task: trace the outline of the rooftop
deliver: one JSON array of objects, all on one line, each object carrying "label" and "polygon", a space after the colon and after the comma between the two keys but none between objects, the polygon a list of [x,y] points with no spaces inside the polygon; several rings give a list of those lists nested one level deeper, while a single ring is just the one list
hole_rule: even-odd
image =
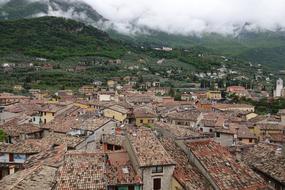
[{"label": "rooftop", "polygon": [[176,112],[168,114],[167,117],[172,118],[170,119],[183,120],[187,120],[194,121],[196,122],[201,113],[198,111],[185,111],[181,112]]},{"label": "rooftop", "polygon": [[36,139],[31,139],[23,141],[22,141],[16,144],[8,144],[4,143],[0,145],[0,152],[3,153],[7,153],[24,154],[33,154],[38,153],[46,149],[50,146],[48,143],[42,143],[40,140]]},{"label": "rooftop", "polygon": [[78,107],[74,106],[66,110],[62,113],[58,115],[51,121],[50,122],[43,125],[41,127],[45,129],[49,129],[51,131],[63,133],[65,133],[69,132],[72,128],[72,127],[76,126],[80,124],[79,121],[76,120],[78,117],[80,110]]},{"label": "rooftop", "polygon": [[247,126],[240,126],[238,129],[237,133],[237,137],[240,138],[254,139],[257,138],[249,129]]},{"label": "rooftop", "polygon": [[49,133],[48,135],[41,139],[41,141],[45,143],[49,143],[51,145],[65,145],[70,148],[74,148],[83,141],[85,140],[84,138],[72,136],[64,134],[56,133]]},{"label": "rooftop", "polygon": [[278,123],[260,123],[256,124],[256,127],[262,130],[275,130],[280,131],[285,130],[285,126],[281,125]]},{"label": "rooftop", "polygon": [[17,137],[21,135],[19,134],[30,134],[40,132],[42,131],[42,129],[31,124],[25,124],[19,125],[17,124],[17,120],[13,120],[11,121],[6,123],[2,125],[0,125],[0,130],[1,128],[4,132],[6,134],[13,137]]},{"label": "rooftop", "polygon": [[37,111],[40,107],[40,105],[38,103],[31,100],[23,102],[10,105],[6,107],[5,108],[6,111],[14,113],[24,113],[28,115],[32,115],[37,112]]},{"label": "rooftop", "polygon": [[29,168],[39,165],[45,165],[53,167],[59,167],[62,163],[64,156],[67,150],[67,148],[65,145],[61,145],[59,146],[55,146],[57,147],[52,146],[49,148],[37,154],[31,156],[25,161],[24,166],[26,169]]},{"label": "rooftop", "polygon": [[285,156],[280,152],[282,151],[281,147],[276,145],[263,143],[259,143],[245,152],[243,156],[243,160],[252,167],[259,170],[277,180],[280,182],[285,183]]},{"label": "rooftop", "polygon": [[65,106],[52,104],[49,104],[45,105],[39,108],[38,111],[43,112],[48,112],[55,113],[59,111],[60,110],[64,109]]},{"label": "rooftop", "polygon": [[254,106],[246,104],[216,104],[212,106],[214,107],[212,108],[221,109],[237,109],[241,108],[242,109],[247,108],[245,109],[250,109],[254,108]]},{"label": "rooftop", "polygon": [[128,112],[130,111],[122,106],[118,105],[115,105],[111,106],[108,108],[117,112],[119,112],[125,114],[130,113]]},{"label": "rooftop", "polygon": [[130,159],[129,161],[128,153],[123,151],[124,152],[118,152],[108,153],[110,163],[111,164],[106,166],[106,174],[108,181],[108,185],[113,185],[138,184],[142,184],[142,177],[137,174],[132,165]]},{"label": "rooftop", "polygon": [[200,134],[196,132],[191,130],[189,127],[185,127],[171,124],[167,123],[157,122],[156,121],[155,126],[165,130],[169,132],[175,136],[176,137],[193,137],[200,136]]},{"label": "rooftop", "polygon": [[102,137],[102,142],[105,143],[113,145],[122,146],[123,146],[123,142],[125,137],[120,135],[119,135],[103,134]]},{"label": "rooftop", "polygon": [[56,177],[57,181],[56,189],[60,190],[61,189],[75,190],[79,189],[84,190],[84,189],[93,190],[103,190],[106,188],[107,180],[104,174],[106,173],[104,165],[104,154],[83,152],[75,151],[77,152],[71,152],[67,153],[65,157],[63,166],[60,168]]},{"label": "rooftop", "polygon": [[139,94],[135,94],[137,95],[129,96],[127,97],[127,101],[131,103],[151,103],[153,101],[153,97],[149,96],[151,95]]},{"label": "rooftop", "polygon": [[51,189],[54,185],[54,179],[57,169],[57,168],[42,165],[40,166],[36,166],[25,170],[19,171],[11,175],[9,175],[3,178],[0,182],[1,189],[14,190],[20,190],[27,189],[31,190],[46,189]]},{"label": "rooftop", "polygon": [[186,140],[186,145],[199,161],[214,181],[217,186],[222,190],[226,190],[239,189],[239,190],[265,188],[266,186],[263,180],[248,167],[247,166],[237,162],[233,156],[223,147],[217,143],[211,140],[204,140],[206,141],[188,142]]},{"label": "rooftop", "polygon": [[106,124],[111,121],[111,119],[100,117],[102,118],[94,117],[79,117],[79,118],[75,120],[80,123],[77,125],[73,125],[72,128],[76,129],[80,129],[90,131],[94,131],[98,129]]},{"label": "rooftop", "polygon": [[162,144],[167,151],[175,161],[177,163],[173,174],[177,181],[178,180],[185,188],[186,189],[197,190],[206,189],[210,189],[209,184],[207,184],[207,180],[206,179],[199,171],[190,161],[185,153],[177,146],[176,146],[174,140],[164,138],[160,140]]},{"label": "rooftop", "polygon": [[154,166],[169,165],[174,165],[175,163],[156,137],[151,130],[143,127],[139,127],[141,128],[135,128],[129,129],[128,133],[127,138],[130,143],[135,154],[137,158],[138,163],[140,167]]},{"label": "rooftop", "polygon": [[134,110],[134,114],[136,118],[155,118],[156,116],[155,112],[150,108],[146,107],[142,107],[138,108]]}]

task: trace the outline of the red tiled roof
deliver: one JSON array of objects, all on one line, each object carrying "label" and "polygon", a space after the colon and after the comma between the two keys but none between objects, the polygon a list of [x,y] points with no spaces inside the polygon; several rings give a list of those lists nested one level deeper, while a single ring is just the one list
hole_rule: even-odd
[{"label": "red tiled roof", "polygon": [[259,143],[245,152],[244,151],[243,160],[252,167],[259,170],[277,180],[280,182],[285,183],[285,158],[282,154],[282,149],[281,147],[276,145],[263,143]]},{"label": "red tiled roof", "polygon": [[80,152],[70,152],[66,154],[64,164],[59,170],[58,174],[56,178],[57,180],[57,184],[56,189],[60,190],[64,189],[69,190],[75,190],[79,189],[84,190],[103,190],[106,188],[107,180],[104,174],[105,174],[104,159],[103,154],[96,153]]},{"label": "red tiled roof", "polygon": [[229,190],[236,189],[243,190],[263,188],[266,187],[265,182],[256,174],[248,167],[240,163],[238,163],[226,149],[217,143],[211,140],[205,140],[207,141],[187,142],[186,141],[186,145],[199,161],[212,178],[217,186],[222,190]]},{"label": "red tiled roof", "polygon": [[203,190],[210,189],[208,182],[195,166],[191,163],[186,154],[177,146],[176,146],[174,141],[170,139],[163,138],[162,140],[161,138],[161,142],[164,147],[169,153],[176,163],[175,169],[173,175],[179,183],[183,185],[185,189],[199,190]]},{"label": "red tiled roof", "polygon": [[140,167],[151,166],[174,165],[175,163],[167,152],[163,147],[157,138],[153,133],[152,131],[146,128],[142,127],[134,129],[129,129],[128,133],[127,138],[132,146],[133,150],[134,151],[138,161]]}]

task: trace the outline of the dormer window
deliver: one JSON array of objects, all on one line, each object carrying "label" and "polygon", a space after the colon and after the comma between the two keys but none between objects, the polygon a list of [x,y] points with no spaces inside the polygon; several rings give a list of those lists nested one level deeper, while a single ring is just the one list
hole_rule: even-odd
[{"label": "dormer window", "polygon": [[152,168],[152,173],[163,173],[163,167],[161,166],[157,166]]}]

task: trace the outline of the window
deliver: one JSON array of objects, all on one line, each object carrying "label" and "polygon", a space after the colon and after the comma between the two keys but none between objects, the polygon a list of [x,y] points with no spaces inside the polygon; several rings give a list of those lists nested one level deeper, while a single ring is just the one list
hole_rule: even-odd
[{"label": "window", "polygon": [[56,115],[54,114],[56,113],[52,113],[52,116]]},{"label": "window", "polygon": [[209,130],[212,134],[213,130],[212,129]]},{"label": "window", "polygon": [[140,123],[143,123],[143,120],[140,120]]},{"label": "window", "polygon": [[44,119],[44,124],[46,124],[46,119]]},{"label": "window", "polygon": [[252,143],[252,139],[249,139],[249,142]]},{"label": "window", "polygon": [[161,179],[159,178],[154,178],[153,181],[153,190],[161,190]]},{"label": "window", "polygon": [[218,131],[216,134],[216,137],[220,137],[220,133]]},{"label": "window", "polygon": [[107,144],[107,150],[113,150],[113,145]]},{"label": "window", "polygon": [[200,128],[200,131],[203,132],[203,128]]},{"label": "window", "polygon": [[115,146],[115,150],[121,150],[121,146]]},{"label": "window", "polygon": [[163,173],[163,167],[161,166],[157,166],[152,168],[152,173]]},{"label": "window", "polygon": [[13,154],[10,153],[9,156],[9,162],[13,162],[14,161],[14,157]]}]

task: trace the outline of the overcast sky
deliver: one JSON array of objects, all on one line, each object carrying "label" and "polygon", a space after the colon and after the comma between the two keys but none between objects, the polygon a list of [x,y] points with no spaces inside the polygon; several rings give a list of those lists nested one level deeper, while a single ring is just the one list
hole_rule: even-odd
[{"label": "overcast sky", "polygon": [[152,29],[158,29],[165,32],[174,33],[186,34],[206,32],[215,32],[227,34],[233,33],[235,27],[244,25],[247,22],[252,23],[251,29],[255,29],[259,28],[273,30],[280,27],[285,28],[285,0],[83,0],[93,6],[101,15],[115,23],[116,27],[123,32],[128,32],[129,30],[130,23],[135,23],[140,26],[146,26]]}]

